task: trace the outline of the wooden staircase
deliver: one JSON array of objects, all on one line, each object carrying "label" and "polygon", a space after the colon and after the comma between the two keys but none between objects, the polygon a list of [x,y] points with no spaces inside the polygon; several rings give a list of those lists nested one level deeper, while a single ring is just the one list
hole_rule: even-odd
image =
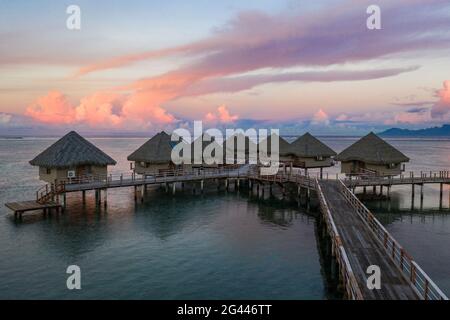
[{"label": "wooden staircase", "polygon": [[48,184],[42,187],[36,191],[36,202],[40,204],[46,204],[53,200],[56,197],[65,192],[65,184],[63,183],[54,183],[56,184],[51,183],[53,184]]}]

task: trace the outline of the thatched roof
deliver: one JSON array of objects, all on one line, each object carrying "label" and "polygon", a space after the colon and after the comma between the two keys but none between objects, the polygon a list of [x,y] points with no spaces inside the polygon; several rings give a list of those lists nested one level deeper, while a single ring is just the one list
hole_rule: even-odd
[{"label": "thatched roof", "polygon": [[[252,150],[257,150],[257,144],[247,136],[241,133],[237,133],[224,141],[224,154],[229,148],[231,152],[231,143],[234,139],[234,152],[241,151],[245,151],[245,154],[249,152],[250,148],[252,148]],[[240,142],[243,138],[245,142],[245,144],[244,148],[241,148],[241,147],[238,143],[239,140]]]},{"label": "thatched roof", "polygon": [[[223,156],[225,163],[226,163],[232,160],[237,160],[237,156],[241,154],[245,156],[246,162],[248,159],[250,150],[253,150],[257,152],[257,144],[252,140],[248,137],[241,133],[237,133],[230,137],[224,141],[223,150]],[[243,149],[237,141],[242,141],[243,138],[245,142]],[[232,141],[234,141],[234,146],[232,149]]]},{"label": "thatched roof", "polygon": [[305,134],[297,139],[291,143],[290,148],[291,153],[298,157],[302,157],[311,158],[320,156],[325,157],[331,157],[336,155],[336,152],[334,151],[326,145],[316,138],[309,133],[305,133]]},{"label": "thatched roof", "polygon": [[268,137],[260,142],[260,144],[265,142],[267,139],[267,147],[266,145],[269,155],[271,152],[271,147],[272,139],[278,139],[279,141],[279,155],[283,156],[284,155],[288,155],[292,153],[290,149],[290,147],[291,145],[284,139],[278,135],[274,133]]},{"label": "thatched roof", "polygon": [[408,157],[372,132],[359,140],[343,151],[337,156],[337,160],[342,161],[352,161],[356,160],[372,164],[385,164],[406,162],[410,161]]},{"label": "thatched roof", "polygon": [[171,162],[171,154],[173,146],[177,144],[177,142],[171,142],[171,136],[166,133],[167,132],[162,131],[151,138],[135,151],[126,158],[130,161],[144,162],[157,164],[160,163],[166,163]]},{"label": "thatched roof", "polygon": [[67,168],[85,165],[94,165],[98,166],[115,165],[117,162],[101,150],[74,131],[71,131],[49,147],[29,162],[31,165],[52,168]]}]

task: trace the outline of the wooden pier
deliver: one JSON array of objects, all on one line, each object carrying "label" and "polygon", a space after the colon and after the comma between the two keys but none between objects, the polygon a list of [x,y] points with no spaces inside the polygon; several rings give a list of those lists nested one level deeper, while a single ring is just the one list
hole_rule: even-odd
[{"label": "wooden pier", "polygon": [[23,213],[31,211],[42,210],[44,213],[51,212],[51,210],[56,210],[58,213],[62,207],[59,203],[53,201],[49,201],[44,203],[40,203],[34,200],[29,201],[25,201],[8,203],[4,205],[14,212],[15,217],[21,218]]},{"label": "wooden pier", "polygon": [[[134,187],[136,200],[139,188],[142,202],[146,185],[164,185],[167,191],[171,190],[175,194],[177,184],[198,183],[202,192],[205,180],[215,180],[219,184],[223,183],[227,191],[231,181],[235,181],[235,188],[239,189],[240,181],[248,181],[251,193],[255,185],[259,193],[259,186],[269,184],[271,189],[274,184],[281,186],[284,195],[287,185],[297,187],[299,197],[301,189],[307,189],[308,199],[310,192],[315,192],[319,200],[322,217],[325,226],[324,231],[329,238],[331,257],[337,267],[340,285],[345,293],[345,298],[358,300],[369,299],[400,299],[449,300],[446,296],[398,242],[390,234],[355,195],[353,191],[358,187],[376,186],[411,185],[433,183],[450,184],[450,174],[446,171],[436,174],[392,178],[381,178],[377,177],[354,179],[322,179],[290,173],[281,173],[270,176],[262,176],[254,166],[245,165],[237,168],[222,168],[191,171],[176,171],[150,176],[138,177],[134,174],[99,177],[82,177],[64,184],[47,186],[38,192],[34,201],[19,202],[5,204],[17,214],[30,210],[41,209],[45,210],[61,207],[58,200],[61,196],[65,207],[65,194],[69,192],[83,192],[83,200],[86,190],[96,190],[96,203],[101,204],[101,190],[105,191],[104,203],[106,207],[106,190],[110,188],[127,187]],[[381,289],[369,289],[367,282],[368,277],[367,268],[374,265],[381,269]]]}]

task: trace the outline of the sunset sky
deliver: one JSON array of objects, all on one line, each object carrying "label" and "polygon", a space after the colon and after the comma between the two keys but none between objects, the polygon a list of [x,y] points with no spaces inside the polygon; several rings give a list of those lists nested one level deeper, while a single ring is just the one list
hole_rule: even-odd
[{"label": "sunset sky", "polygon": [[[193,120],[202,120],[209,126],[252,126],[272,128],[277,127],[285,134],[297,134],[309,131],[318,134],[359,134],[391,127],[420,128],[450,123],[450,2],[446,0],[346,1],[242,0],[98,1],[0,1],[0,133],[17,132],[38,133],[66,131],[72,129],[88,132],[152,132],[190,126]],[[367,7],[372,4],[380,5],[382,30],[370,30],[366,27]],[[68,30],[66,8],[73,3],[81,8],[81,30]]]}]

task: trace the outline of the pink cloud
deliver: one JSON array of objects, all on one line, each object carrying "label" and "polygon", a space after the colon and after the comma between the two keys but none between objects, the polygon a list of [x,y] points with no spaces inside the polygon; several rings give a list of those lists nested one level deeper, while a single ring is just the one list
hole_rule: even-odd
[{"label": "pink cloud", "polygon": [[194,70],[214,76],[230,75],[263,68],[280,68],[317,65],[322,66],[375,59],[391,55],[413,51],[446,48],[449,38],[441,30],[450,28],[450,21],[445,13],[449,5],[447,0],[401,0],[397,1],[379,0],[377,4],[383,8],[383,32],[371,32],[365,27],[366,7],[373,2],[365,0],[350,0],[306,15],[301,12],[291,12],[272,15],[256,11],[241,12],[227,24],[205,39],[181,46],[123,56],[85,66],[78,71],[78,75],[124,66],[143,60],[159,58],[179,54],[190,56],[201,56],[185,70]]},{"label": "pink cloud", "polygon": [[432,117],[435,118],[440,118],[446,115],[450,112],[450,80],[446,80],[445,82],[444,80],[443,88],[437,91],[437,95],[439,99],[439,101],[433,105],[431,112]]},{"label": "pink cloud", "polygon": [[312,120],[312,124],[317,124],[315,125],[322,124],[328,125],[330,122],[328,114],[323,110],[321,109],[319,109],[313,116]]},{"label": "pink cloud", "polygon": [[85,122],[92,126],[102,125],[106,124],[114,126],[118,126],[122,123],[123,119],[120,114],[115,114],[113,111],[115,105],[120,103],[121,97],[115,94],[100,92],[81,99],[80,104],[75,109],[75,121]]},{"label": "pink cloud", "polygon": [[53,91],[45,96],[39,98],[27,108],[26,114],[38,121],[51,124],[86,124],[92,127],[123,127],[127,125],[135,125],[136,129],[151,127],[157,125],[173,123],[176,119],[164,109],[159,106],[156,100],[153,104],[149,102],[154,98],[147,92],[138,92],[130,95],[102,92],[98,92],[86,97],[82,98],[78,106],[71,105],[63,94],[57,91]]},{"label": "pink cloud", "polygon": [[222,105],[217,108],[217,112],[216,113],[208,112],[205,116],[203,121],[217,123],[219,122],[222,123],[231,123],[239,119],[239,115],[232,115],[228,109],[225,105]]},{"label": "pink cloud", "polygon": [[52,124],[69,124],[74,122],[75,118],[75,109],[63,94],[57,91],[50,91],[46,96],[40,97],[33,103],[27,108],[25,114],[41,122]]}]

